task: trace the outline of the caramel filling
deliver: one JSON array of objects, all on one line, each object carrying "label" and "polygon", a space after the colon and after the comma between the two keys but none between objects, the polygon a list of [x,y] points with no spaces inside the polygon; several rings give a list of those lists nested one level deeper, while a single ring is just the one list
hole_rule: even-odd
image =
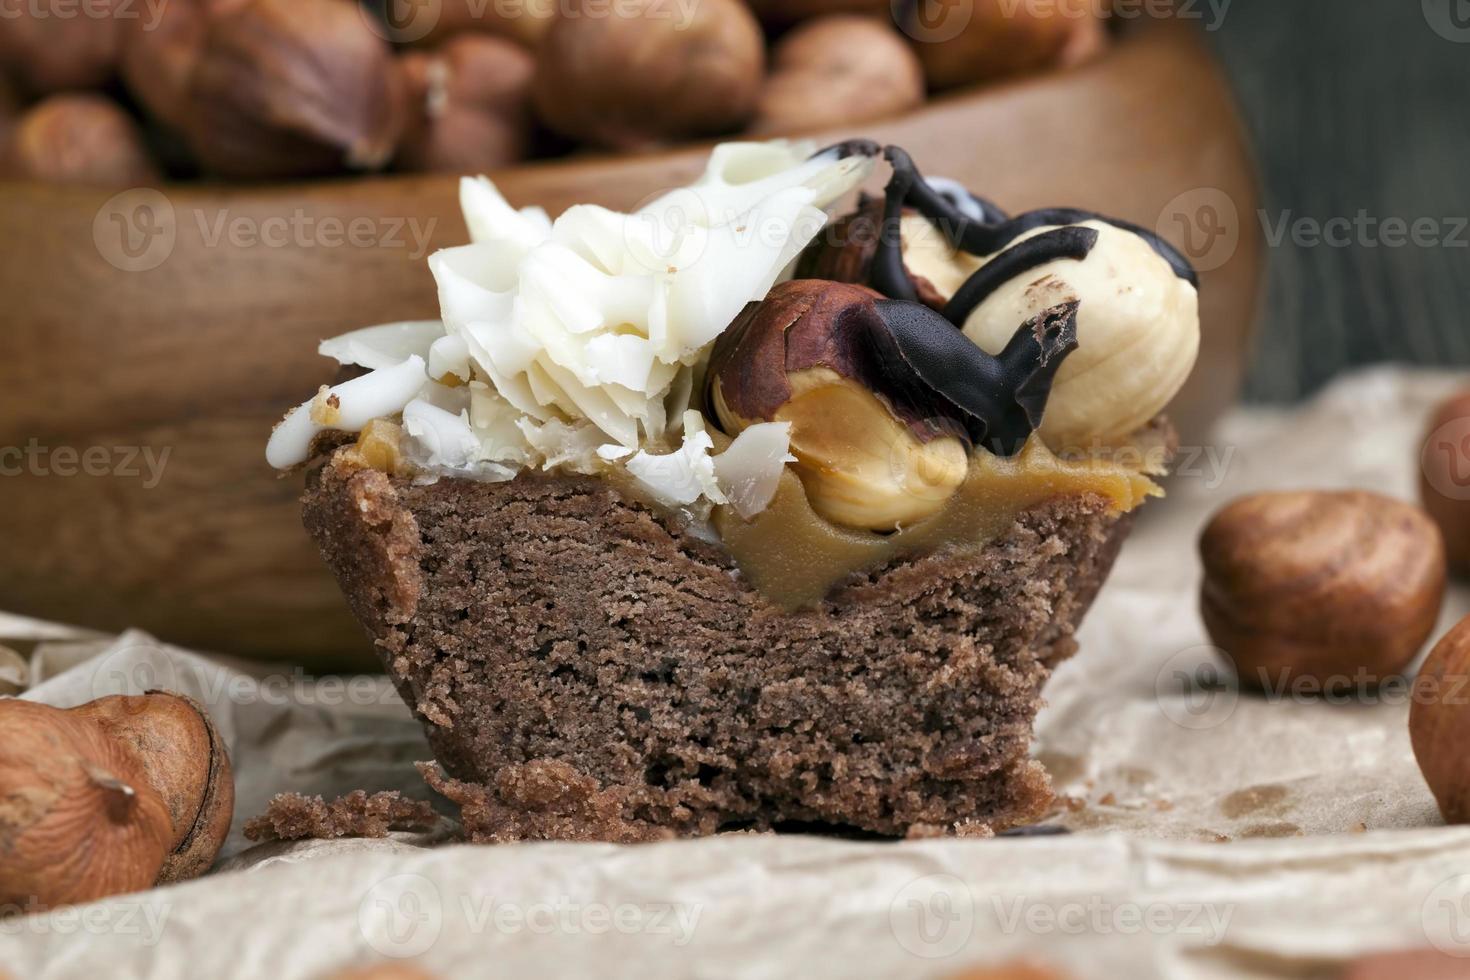
[{"label": "caramel filling", "polygon": [[1089,494],[1104,498],[1118,514],[1130,512],[1150,497],[1163,494],[1147,473],[1163,471],[1163,447],[1137,445],[1113,458],[1060,459],[1033,437],[1021,454],[1009,459],[978,451],[959,490],[932,516],[887,535],[837,526],[814,512],[800,478],[788,467],[770,507],[747,522],[728,507],[717,507],[712,518],[723,542],[749,583],[776,606],[791,611],[817,603],[850,575],[874,570],[896,559],[982,547],[1008,530],[1022,512],[1055,497]]},{"label": "caramel filling", "polygon": [[[790,612],[817,603],[851,575],[868,572],[898,559],[981,548],[1007,531],[1021,513],[1052,498],[1090,494],[1102,498],[1119,514],[1128,513],[1162,491],[1149,476],[1164,473],[1167,452],[1161,441],[1148,433],[1110,457],[1059,458],[1036,437],[1013,459],[975,451],[963,482],[932,516],[885,534],[836,525],[813,510],[801,478],[788,465],[770,506],[747,522],[729,506],[715,507],[710,519],[745,579],[773,605]],[[357,442],[341,451],[343,463],[408,476],[413,471],[401,454],[401,428],[392,422],[374,421],[364,429]],[[614,469],[606,476],[627,496],[647,500],[632,481]],[[729,438],[715,431],[716,451],[727,447]]]}]

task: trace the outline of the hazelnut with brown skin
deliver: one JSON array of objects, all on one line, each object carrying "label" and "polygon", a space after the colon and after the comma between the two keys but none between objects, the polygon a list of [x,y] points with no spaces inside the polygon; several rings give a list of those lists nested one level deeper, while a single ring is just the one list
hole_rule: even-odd
[{"label": "hazelnut with brown skin", "polygon": [[233,810],[234,790],[228,756],[212,724],[194,702],[174,694],[155,692],[136,697],[114,696],[66,710],[26,701],[0,701],[0,905],[25,909],[86,902],[196,876],[209,868],[226,836]]},{"label": "hazelnut with brown skin", "polygon": [[203,166],[217,175],[251,180],[332,174],[346,170],[375,170],[387,165],[396,149],[407,116],[404,86],[386,41],[371,30],[356,5],[338,0],[252,0],[209,16],[204,43],[191,79],[182,134]]},{"label": "hazelnut with brown skin", "polygon": [[525,159],[531,139],[530,90],[535,68],[533,57],[519,45],[493,36],[463,35],[433,53],[412,52],[399,58],[410,99],[410,120],[396,160],[401,168],[420,172],[477,173]]},{"label": "hazelnut with brown skin", "polygon": [[132,117],[106,97],[89,94],[54,95],[33,106],[18,121],[0,157],[0,177],[104,187],[132,187],[157,183],[161,177],[144,143],[142,133]]},{"label": "hazelnut with brown skin", "polygon": [[1433,649],[1422,666],[1416,679],[1409,717],[1409,732],[1416,759],[1447,823],[1460,824],[1470,822],[1470,763],[1464,750],[1470,735],[1470,617],[1456,625]]},{"label": "hazelnut with brown skin", "polygon": [[759,421],[790,422],[793,464],[815,512],[837,525],[885,531],[916,522],[936,512],[964,481],[968,468],[968,449],[962,435],[906,397],[901,387],[890,388],[857,320],[873,316],[873,294],[864,287],[799,280],[775,288],[764,302],[738,319],[715,346],[708,370],[709,401],[722,428],[732,436]]},{"label": "hazelnut with brown skin", "polygon": [[119,72],[130,93],[153,118],[172,127],[181,127],[186,121],[191,80],[203,51],[209,17],[223,15],[246,5],[250,0],[166,0],[151,18],[126,18],[121,31]]},{"label": "hazelnut with brown skin", "polygon": [[814,18],[842,14],[854,14],[881,18],[893,23],[892,0],[746,0],[763,24],[777,29]]},{"label": "hazelnut with brown skin", "polygon": [[1053,374],[1075,345],[1075,306],[1053,310],[1022,326],[1007,349],[995,358],[983,352],[940,315],[917,304],[884,300],[867,287],[816,280],[794,280],[775,287],[762,302],[750,305],[715,343],[705,375],[706,401],[722,429],[731,436],[758,422],[790,423],[791,465],[805,487],[813,511],[836,525],[887,532],[936,514],[965,481],[972,445],[995,446],[1014,453],[1039,423]]},{"label": "hazelnut with brown skin", "polygon": [[100,88],[110,80],[116,70],[122,18],[117,15],[118,0],[89,0],[84,9],[79,5],[68,12],[56,5],[38,4],[21,0],[0,0],[0,73],[7,74],[32,95]]},{"label": "hazelnut with brown skin", "polygon": [[1460,574],[1470,573],[1470,390],[1453,395],[1438,406],[1428,426],[1421,453],[1420,487],[1423,506],[1440,528],[1445,540],[1447,554],[1452,568]]},{"label": "hazelnut with brown skin", "polygon": [[995,80],[1042,70],[1063,63],[1071,47],[1086,52],[1098,38],[1096,5],[1088,0],[1059,0],[1055,4],[1033,5],[996,0],[974,0],[970,16],[960,31],[951,38],[942,24],[933,28],[935,34],[923,23],[908,25],[907,30],[920,41],[915,46],[931,88],[942,89]]},{"label": "hazelnut with brown skin", "polygon": [[1443,542],[1431,519],[1415,506],[1371,493],[1298,491],[1257,494],[1234,501],[1212,518],[1199,543],[1205,571],[1200,610],[1212,641],[1233,660],[1242,686],[1269,690],[1305,677],[1324,685],[1364,677],[1376,685],[1399,674],[1411,663],[1435,626],[1445,591],[1446,569]]},{"label": "hazelnut with brown skin", "polygon": [[[429,47],[440,45],[450,38],[467,33],[479,33],[511,40],[531,50],[539,46],[556,15],[559,0],[442,0],[441,4],[420,4],[413,7],[406,22],[395,20],[393,29],[413,43]],[[372,0],[373,8],[379,9],[392,0]]]},{"label": "hazelnut with brown skin", "polygon": [[772,74],[768,77],[750,133],[763,135],[829,128],[893,116],[924,103],[925,85],[921,65],[909,44],[887,23],[868,16],[838,15],[811,20],[786,35],[774,48]]},{"label": "hazelnut with brown skin", "polygon": [[597,0],[566,0],[570,7],[560,12],[541,43],[534,86],[535,104],[545,124],[564,136],[618,149],[631,149],[739,130],[754,114],[764,74],[764,36],[749,9],[739,0],[631,0],[608,7]]}]

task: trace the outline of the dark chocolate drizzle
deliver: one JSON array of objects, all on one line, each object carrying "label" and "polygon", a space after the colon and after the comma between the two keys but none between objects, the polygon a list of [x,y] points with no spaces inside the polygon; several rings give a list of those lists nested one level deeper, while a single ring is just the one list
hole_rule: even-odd
[{"label": "dark chocolate drizzle", "polygon": [[1027,239],[1002,251],[978,270],[961,285],[944,309],[943,314],[952,324],[964,324],[971,313],[1005,283],[1043,265],[1061,258],[1083,260],[1088,256],[1100,238],[1096,229],[1069,225],[1051,230]]},{"label": "dark chocolate drizzle", "polygon": [[[1072,227],[1088,221],[1100,221],[1139,236],[1170,265],[1175,274],[1198,288],[1198,274],[1185,256],[1162,238],[1141,226],[1086,210],[1070,208],[1053,208],[1030,211],[1012,218],[988,200],[971,194],[983,217],[980,221],[966,215],[955,200],[928,184],[907,152],[896,146],[882,147],[870,140],[850,140],[826,149],[842,157],[857,155],[874,157],[880,154],[891,164],[893,175],[886,188],[884,222],[872,268],[872,285],[890,298],[916,300],[917,290],[903,262],[900,222],[905,208],[912,208],[934,225],[953,247],[976,256],[993,255],[1007,248],[1018,238],[1038,228],[1047,226]],[[1054,254],[1032,253],[1039,265],[1051,260],[1086,258],[1075,254],[1076,241],[1051,239]],[[955,306],[968,315],[977,304]],[[985,274],[983,266],[972,279]],[[968,282],[956,296],[967,292]]]},{"label": "dark chocolate drizzle", "polygon": [[1044,311],[1022,325],[999,355],[989,355],[942,315],[919,303],[885,299],[874,303],[887,332],[874,339],[890,349],[880,360],[903,365],[928,390],[961,416],[960,421],[970,441],[1000,456],[1015,456],[1040,425],[1053,380],[1065,357],[1077,348],[1076,316],[1079,304],[1074,301]]}]

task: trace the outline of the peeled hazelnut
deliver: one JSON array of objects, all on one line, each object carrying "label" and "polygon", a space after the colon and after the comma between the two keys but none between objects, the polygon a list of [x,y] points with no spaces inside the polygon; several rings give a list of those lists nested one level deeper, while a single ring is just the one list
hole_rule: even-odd
[{"label": "peeled hazelnut", "polygon": [[534,87],[535,103],[545,124],[565,136],[619,149],[634,149],[664,142],[739,130],[755,112],[764,73],[764,37],[753,15],[740,0],[627,0],[610,8],[599,0],[564,0],[569,6],[560,12],[540,47]]},{"label": "peeled hazelnut", "polygon": [[1421,457],[1420,487],[1423,505],[1443,533],[1450,565],[1458,572],[1470,573],[1470,390],[1453,396],[1440,404],[1430,422],[1425,437]]},{"label": "peeled hazelnut", "polygon": [[918,521],[936,512],[964,481],[968,467],[968,446],[947,425],[948,420],[931,418],[898,387],[892,391],[857,319],[876,316],[872,293],[862,287],[800,279],[775,288],[763,303],[748,309],[719,340],[711,356],[707,382],[711,404],[723,430],[733,436],[758,421],[790,422],[793,467],[805,486],[814,511],[838,525],[887,531]]},{"label": "peeled hazelnut", "polygon": [[1234,661],[1242,686],[1275,690],[1301,677],[1325,684],[1364,679],[1375,686],[1400,673],[1411,663],[1435,626],[1445,591],[1446,573],[1443,542],[1433,522],[1418,507],[1371,493],[1302,491],[1259,494],[1239,499],[1218,512],[1206,528],[1199,544],[1205,570],[1200,609],[1212,641]]},{"label": "peeled hazelnut", "polygon": [[209,16],[205,39],[190,85],[182,134],[204,167],[221,176],[260,179],[330,174],[346,170],[375,170],[387,164],[396,149],[406,118],[405,91],[386,41],[372,31],[356,5],[342,0],[252,0]]},{"label": "peeled hazelnut", "polygon": [[1470,617],[1457,624],[1433,649],[1422,666],[1416,679],[1409,717],[1409,732],[1416,759],[1447,823],[1460,824],[1470,822],[1470,759],[1466,756],[1465,747],[1470,736]]},{"label": "peeled hazelnut", "polygon": [[[995,80],[1048,68],[1060,63],[1077,36],[1096,27],[1085,22],[1097,19],[1096,4],[1086,0],[1061,0],[1046,4],[1017,3],[1012,0],[974,0],[963,28],[951,38],[947,25],[928,26],[921,20],[906,25],[906,30],[921,42],[915,45],[931,88],[940,89]],[[910,21],[923,17],[917,6],[909,14]]]},{"label": "peeled hazelnut", "polygon": [[198,874],[211,864],[227,832],[233,807],[233,790],[228,759],[211,724],[191,701],[172,694],[154,693],[136,697],[109,697],[68,711],[26,701],[0,701],[0,900],[0,905],[25,909],[91,901]]},{"label": "peeled hazelnut", "polygon": [[0,0],[0,73],[8,74],[33,96],[66,90],[99,89],[109,81],[116,68],[122,20],[118,15],[119,0],[89,0],[66,11],[59,5],[23,0]]},{"label": "peeled hazelnut", "polygon": [[52,96],[34,106],[18,122],[0,158],[0,177],[111,187],[132,187],[159,182],[160,175],[147,150],[138,126],[126,112],[105,97],[88,94]]},{"label": "peeled hazelnut", "polygon": [[455,39],[433,54],[412,52],[399,59],[410,100],[410,121],[399,150],[398,164],[413,171],[475,174],[524,159],[528,155],[531,132],[529,99],[535,67],[532,56],[514,43],[490,36],[465,35]]},{"label": "peeled hazelnut", "polygon": [[1014,342],[999,358],[985,354],[938,314],[917,304],[885,300],[864,286],[798,279],[779,285],[760,303],[749,306],[714,345],[706,373],[706,400],[725,433],[734,435],[756,422],[790,422],[790,451],[814,511],[835,524],[887,532],[935,514],[966,479],[971,445],[992,446],[1009,453],[1017,452],[1039,420],[1051,376],[1074,345],[1075,307],[1053,311],[1018,329]]},{"label": "peeled hazelnut", "polygon": [[760,135],[835,127],[893,116],[924,103],[925,87],[922,68],[911,47],[886,23],[870,16],[836,15],[807,22],[784,37],[774,48],[773,67],[749,131]]}]

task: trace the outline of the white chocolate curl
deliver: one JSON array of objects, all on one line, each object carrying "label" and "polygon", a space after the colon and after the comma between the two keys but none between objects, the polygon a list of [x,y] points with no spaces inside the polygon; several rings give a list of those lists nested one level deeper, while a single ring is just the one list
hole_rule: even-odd
[{"label": "white chocolate curl", "polygon": [[540,208],[514,209],[486,177],[461,181],[461,201],[472,244],[437,252],[429,261],[439,289],[442,323],[391,324],[359,331],[323,343],[322,353],[373,372],[332,390],[342,396],[373,392],[372,415],[356,410],[324,414],[313,400],[294,411],[273,435],[267,454],[271,464],[283,469],[306,461],[312,437],[327,428],[355,432],[372,419],[404,415],[410,455],[431,474],[505,480],[527,465],[591,473],[622,464],[656,497],[676,504],[732,502],[743,515],[767,506],[786,458],[786,430],[779,426],[755,434],[716,458],[697,412],[688,412],[693,370],[746,303],[762,299],[827,223],[827,210],[869,174],[872,160],[812,154],[813,146],[777,142],[722,145],[714,150],[705,173],[696,183],[657,198],[630,215],[587,204],[571,208],[552,222]]}]

